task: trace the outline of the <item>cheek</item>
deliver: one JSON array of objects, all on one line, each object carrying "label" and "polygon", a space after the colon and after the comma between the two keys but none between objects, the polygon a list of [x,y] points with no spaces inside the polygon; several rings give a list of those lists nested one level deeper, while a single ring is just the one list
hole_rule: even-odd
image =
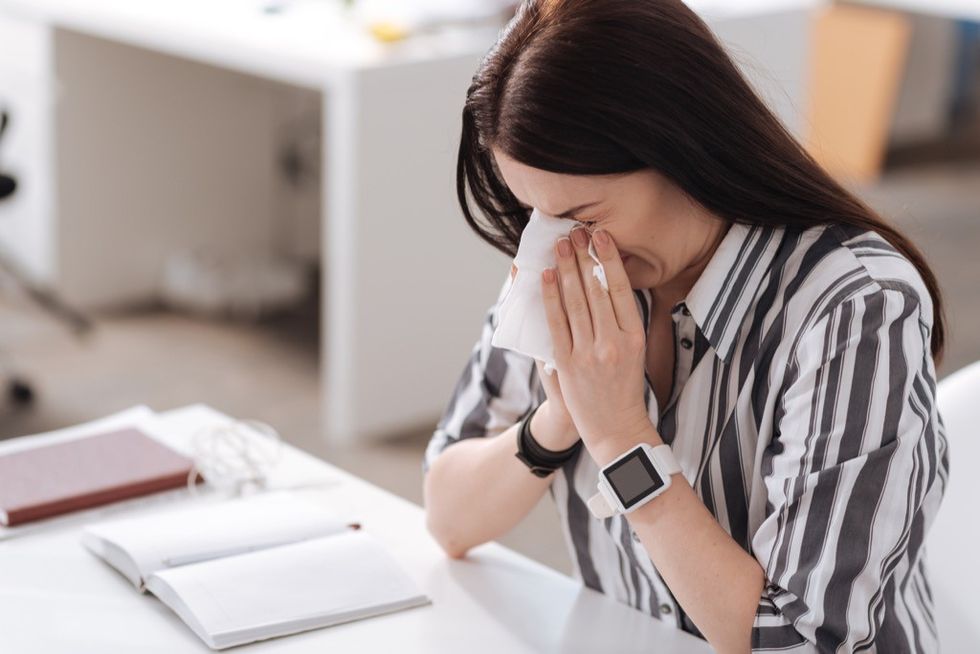
[{"label": "cheek", "polygon": [[624,262],[624,267],[627,271],[640,270],[660,269],[661,267],[658,257],[647,253],[642,254],[629,254]]},{"label": "cheek", "polygon": [[652,287],[660,283],[663,276],[664,266],[662,261],[656,255],[645,254],[641,255],[632,255],[624,265],[624,269],[635,288],[647,288]]}]

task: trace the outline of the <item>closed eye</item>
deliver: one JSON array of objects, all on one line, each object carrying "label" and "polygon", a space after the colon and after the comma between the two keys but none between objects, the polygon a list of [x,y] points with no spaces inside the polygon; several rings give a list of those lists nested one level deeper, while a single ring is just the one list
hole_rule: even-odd
[{"label": "closed eye", "polygon": [[[586,227],[590,228],[599,222],[597,219],[591,220],[582,220],[574,218],[568,217],[559,217],[560,219],[565,220],[573,220]],[[520,203],[520,207],[525,210],[529,212],[533,210],[533,207]]]}]

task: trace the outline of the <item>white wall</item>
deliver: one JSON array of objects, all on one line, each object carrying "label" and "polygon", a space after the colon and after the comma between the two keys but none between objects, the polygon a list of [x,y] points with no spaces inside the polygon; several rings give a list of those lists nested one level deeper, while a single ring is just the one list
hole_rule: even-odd
[{"label": "white wall", "polygon": [[263,80],[70,32],[57,32],[54,61],[60,88],[56,114],[58,199],[58,287],[69,300],[91,307],[152,297],[159,283],[160,270],[168,254],[179,247],[200,247],[268,252],[276,241],[275,209],[273,205],[275,92],[279,87]]}]

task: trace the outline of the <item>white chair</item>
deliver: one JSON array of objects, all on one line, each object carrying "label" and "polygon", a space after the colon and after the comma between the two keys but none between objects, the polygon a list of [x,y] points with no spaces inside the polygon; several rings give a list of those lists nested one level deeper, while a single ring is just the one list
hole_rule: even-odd
[{"label": "white chair", "polygon": [[951,653],[980,651],[980,467],[980,393],[980,360],[944,378],[937,386],[937,404],[944,423],[949,444],[951,474],[942,505],[926,539],[926,549],[942,650]]}]

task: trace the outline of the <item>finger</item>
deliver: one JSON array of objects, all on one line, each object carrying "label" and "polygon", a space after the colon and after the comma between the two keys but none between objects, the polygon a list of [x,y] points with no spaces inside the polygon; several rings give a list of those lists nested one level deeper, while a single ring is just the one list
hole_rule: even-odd
[{"label": "finger", "polygon": [[597,264],[589,254],[590,234],[584,229],[578,228],[572,231],[572,238],[579,266],[581,278],[588,300],[596,338],[601,338],[603,334],[612,334],[619,331],[619,327],[614,309],[608,292],[602,285],[599,279],[594,273]]},{"label": "finger", "polygon": [[587,299],[583,288],[573,247],[568,238],[561,238],[556,246],[557,254],[559,280],[564,307],[571,333],[571,347],[588,346],[594,339],[591,316]]},{"label": "finger", "polygon": [[572,340],[567,319],[563,307],[556,273],[555,269],[546,269],[542,274],[542,291],[549,330],[551,334],[554,346],[554,355],[556,362],[560,358],[564,358],[570,352]]},{"label": "finger", "polygon": [[609,294],[619,328],[626,332],[645,331],[630,282],[622,262],[619,251],[611,235],[606,230],[598,230],[593,236],[596,252],[603,265],[609,289]]}]

